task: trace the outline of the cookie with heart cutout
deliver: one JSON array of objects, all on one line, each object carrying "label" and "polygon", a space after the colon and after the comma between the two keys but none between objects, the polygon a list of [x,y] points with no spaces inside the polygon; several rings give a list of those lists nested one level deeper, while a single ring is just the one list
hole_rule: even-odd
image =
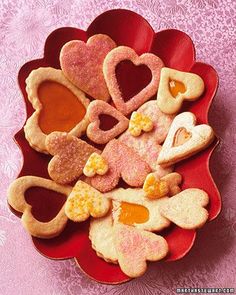
[{"label": "cookie with heart cutout", "polygon": [[47,151],[53,156],[48,165],[48,172],[51,178],[58,183],[65,184],[70,183],[74,180],[78,179],[83,172],[84,167],[91,154],[95,152],[99,154],[100,151],[86,142],[76,137],[64,132],[53,132],[49,135],[48,135],[45,142]]},{"label": "cookie with heart cutout", "polygon": [[157,95],[157,103],[161,111],[167,114],[175,114],[180,110],[184,100],[189,101],[195,101],[201,96],[204,91],[204,82],[201,77],[193,73],[177,71],[177,70],[165,67],[161,69],[161,74],[159,87]]},{"label": "cookie with heart cutout", "polygon": [[[120,46],[115,48],[108,53],[104,61],[103,67],[103,71],[106,83],[112,99],[116,108],[125,115],[127,115],[134,111],[153,96],[156,94],[158,88],[160,76],[160,70],[164,65],[161,59],[155,55],[151,53],[145,53],[140,56],[137,55],[135,51],[131,48],[126,46]],[[125,102],[120,89],[116,76],[116,69],[118,64],[126,60],[130,60],[135,66],[144,65],[150,69],[152,77],[148,85],[137,94]]]},{"label": "cookie with heart cutout", "polygon": [[80,222],[84,221],[90,217],[90,215],[95,218],[102,217],[106,215],[110,209],[111,201],[108,199],[101,193],[88,184],[80,180],[75,184],[75,185],[67,199],[65,206],[65,213],[67,217],[71,220],[75,222]]},{"label": "cookie with heart cutout", "polygon": [[177,225],[182,228],[187,229],[194,229],[202,227],[208,219],[208,211],[203,207],[206,207],[209,201],[209,198],[207,193],[200,189],[194,188],[189,188],[170,198],[166,202],[161,204],[159,208],[159,211],[161,215]]},{"label": "cookie with heart cutout", "polygon": [[130,277],[134,278],[139,277],[144,274],[147,268],[147,261],[158,261],[162,259],[167,255],[168,251],[168,245],[166,241],[162,236],[133,227],[128,225],[120,224],[116,224],[113,228],[115,248],[116,250],[119,265],[123,272]]},{"label": "cookie with heart cutout", "polygon": [[196,125],[196,118],[194,114],[190,112],[184,112],[176,116],[172,123],[165,141],[159,154],[157,161],[158,164],[164,166],[169,166],[174,164],[195,154],[204,149],[210,145],[214,139],[214,134],[213,130],[210,126],[206,124]]},{"label": "cookie with heart cutout", "polygon": [[102,34],[97,34],[92,36],[88,39],[86,43],[80,40],[74,40],[70,41],[63,46],[60,53],[60,64],[63,72],[68,79],[77,87],[82,90],[89,95],[96,99],[107,101],[109,100],[110,96],[106,83],[104,79],[103,70],[103,63],[106,56],[112,49],[116,47],[115,43],[109,36]]},{"label": "cookie with heart cutout", "polygon": [[[94,101],[92,102],[91,102],[87,110],[87,115],[90,122],[87,128],[87,135],[89,139],[98,144],[104,144],[115,138],[128,128],[129,122],[129,120],[120,112],[114,108],[114,107],[107,103],[102,101]],[[108,130],[102,130],[100,126],[101,125],[100,116],[102,116],[103,115],[107,115],[113,117],[114,119],[118,121],[118,123]]]},{"label": "cookie with heart cutout", "polygon": [[154,200],[148,199],[143,189],[135,189],[129,188],[127,189],[119,188],[109,192],[105,194],[106,197],[112,200],[113,208],[113,215],[114,223],[120,223],[133,226],[143,230],[152,231],[160,231],[170,225],[170,221],[162,216],[159,212],[160,205],[168,200],[167,196]]},{"label": "cookie with heart cutout", "polygon": [[33,113],[28,119],[24,127],[25,136],[31,147],[40,152],[47,153],[47,150],[45,144],[46,136],[54,131],[60,131],[67,132],[75,136],[80,137],[85,131],[89,122],[86,114],[86,110],[89,104],[89,100],[86,98],[84,93],[73,85],[63,74],[61,70],[48,67],[41,67],[31,72],[26,80],[26,91],[29,99],[35,111]]},{"label": "cookie with heart cutout", "polygon": [[27,203],[25,195],[26,191],[31,188],[34,187],[44,188],[65,195],[67,198],[71,192],[72,187],[58,184],[51,180],[39,177],[33,176],[24,176],[15,180],[9,187],[7,195],[9,205],[15,210],[22,213],[21,221],[24,227],[32,236],[40,238],[47,239],[55,237],[59,235],[64,229],[67,223],[68,219],[64,210],[66,205],[63,205],[57,215],[51,220],[47,222],[41,222],[35,218],[32,212],[32,206]]}]

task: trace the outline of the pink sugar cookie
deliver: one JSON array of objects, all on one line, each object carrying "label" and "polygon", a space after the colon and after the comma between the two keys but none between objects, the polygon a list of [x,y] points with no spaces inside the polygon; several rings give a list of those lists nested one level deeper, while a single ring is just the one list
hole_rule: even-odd
[{"label": "pink sugar cookie", "polygon": [[[125,115],[127,115],[136,109],[149,99],[157,92],[160,78],[160,73],[161,69],[164,65],[161,59],[155,55],[150,53],[146,53],[138,56],[134,50],[128,47],[124,46],[119,46],[108,53],[104,61],[103,68],[104,75],[110,94],[115,105],[117,109]],[[135,66],[141,65],[145,65],[151,70],[152,78],[149,84],[137,94],[125,103],[116,78],[116,68],[118,64],[125,60],[130,60]]]},{"label": "pink sugar cookie", "polygon": [[151,132],[144,133],[137,137],[132,136],[128,130],[123,133],[119,138],[123,143],[132,148],[149,164],[153,171],[157,171],[159,178],[169,173],[173,170],[173,167],[164,168],[157,164],[157,159],[161,149],[161,145],[160,144],[164,141],[166,137],[174,116],[165,114],[161,112],[156,103],[156,101],[152,100],[147,102],[138,109],[137,112],[149,117],[153,123],[153,128]]},{"label": "pink sugar cookie", "polygon": [[45,142],[47,150],[50,154],[54,156],[51,160],[48,165],[48,172],[51,178],[58,183],[64,184],[69,183],[76,179],[83,173],[83,169],[90,155],[95,152],[100,153],[100,151],[82,140],[65,132],[53,132],[46,137],[46,142]]},{"label": "pink sugar cookie", "polygon": [[91,178],[91,185],[97,189],[102,192],[106,192],[111,190],[116,187],[119,181],[120,177],[129,185],[135,187],[142,186],[147,175],[151,170],[148,164],[133,150],[125,145],[121,142],[115,139],[114,139],[108,143],[104,149],[101,155],[107,162],[109,167],[108,172],[104,175],[97,175]]},{"label": "pink sugar cookie", "polygon": [[[119,135],[125,130],[128,128],[129,121],[123,114],[107,103],[102,101],[94,101],[92,102],[91,102],[87,110],[87,115],[90,122],[90,123],[87,128],[87,135],[90,139],[96,143],[100,144],[104,144]],[[104,130],[100,129],[100,120],[99,116],[104,114],[109,115],[116,119],[119,122],[109,130]]]},{"label": "pink sugar cookie", "polygon": [[144,274],[147,268],[147,261],[156,261],[160,260],[166,256],[168,252],[168,245],[165,239],[159,235],[130,226],[126,225],[118,224],[113,227],[113,239],[115,244],[115,248],[117,253],[118,259],[119,264],[123,272],[130,277],[138,277]]},{"label": "pink sugar cookie", "polygon": [[74,40],[67,43],[63,46],[60,55],[60,62],[62,70],[65,75],[73,84],[86,93],[96,99],[107,101],[110,97],[104,78],[102,69],[103,63],[105,57],[109,51],[116,47],[115,43],[108,35],[98,34],[93,36],[88,39],[87,43],[79,40]]}]

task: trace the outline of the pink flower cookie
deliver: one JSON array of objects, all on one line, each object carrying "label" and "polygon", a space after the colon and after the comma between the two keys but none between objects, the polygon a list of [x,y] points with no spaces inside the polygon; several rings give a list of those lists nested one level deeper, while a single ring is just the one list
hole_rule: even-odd
[{"label": "pink flower cookie", "polygon": [[103,63],[105,57],[109,51],[116,47],[115,43],[108,35],[98,34],[93,36],[88,39],[87,43],[79,40],[74,40],[67,43],[63,46],[60,55],[60,62],[62,70],[65,75],[73,84],[86,93],[96,99],[107,101],[110,97],[104,78],[102,69]]},{"label": "pink flower cookie", "polygon": [[130,148],[121,142],[115,139],[114,139],[108,143],[104,149],[101,155],[107,162],[109,167],[108,172],[104,175],[97,175],[91,178],[91,185],[95,188],[102,192],[106,192],[111,190],[116,187],[119,181],[120,177],[129,185],[135,187],[142,186],[147,175],[151,170],[148,164],[136,153]]},{"label": "pink flower cookie", "polygon": [[153,130],[144,133],[137,137],[132,136],[128,130],[123,133],[119,138],[123,143],[132,148],[146,161],[153,170],[158,172],[159,178],[169,173],[173,170],[172,167],[164,168],[157,164],[157,159],[161,149],[161,145],[160,144],[164,141],[166,137],[174,116],[168,115],[161,112],[156,103],[156,101],[152,100],[147,102],[138,109],[137,112],[149,117],[153,123]]},{"label": "pink flower cookie", "polygon": [[[160,78],[160,73],[161,69],[164,65],[161,59],[155,55],[150,53],[145,53],[140,56],[138,56],[134,50],[128,47],[124,46],[119,46],[108,53],[104,61],[103,68],[104,75],[110,94],[115,105],[117,109],[125,115],[127,115],[136,109],[149,99],[157,92]],[[152,78],[149,84],[137,94],[129,100],[125,102],[119,87],[116,76],[116,68],[118,64],[125,60],[130,60],[135,66],[141,65],[145,65],[151,70]]]},{"label": "pink flower cookie", "polygon": [[[92,102],[91,102],[87,110],[87,115],[90,122],[90,123],[87,128],[87,135],[90,139],[96,143],[100,144],[104,144],[108,142],[112,139],[119,135],[128,128],[129,120],[121,113],[112,106],[105,102],[101,101],[94,101]],[[104,114],[110,116],[114,118],[119,122],[109,130],[102,130],[100,127],[100,115],[104,115]]]}]

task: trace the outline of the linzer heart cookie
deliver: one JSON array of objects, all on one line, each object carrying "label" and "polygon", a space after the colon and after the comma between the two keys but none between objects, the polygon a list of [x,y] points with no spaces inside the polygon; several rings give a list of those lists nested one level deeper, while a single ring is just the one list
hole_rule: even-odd
[{"label": "linzer heart cookie", "polygon": [[[104,75],[110,94],[115,105],[117,109],[125,115],[127,115],[135,110],[145,102],[151,98],[157,91],[159,83],[160,75],[160,70],[164,65],[161,59],[155,55],[150,53],[145,53],[140,56],[138,56],[134,50],[128,47],[124,46],[119,46],[108,53],[104,61],[103,68]],[[126,60],[132,61],[133,64],[137,66],[140,65],[146,65],[150,69],[152,76],[150,83],[143,89],[137,94],[125,102],[118,84],[116,76],[116,68],[118,64]]]},{"label": "linzer heart cookie", "polygon": [[157,164],[157,159],[161,148],[160,144],[164,141],[166,137],[171,124],[174,117],[173,116],[162,113],[154,100],[151,100],[142,105],[136,112],[150,118],[153,124],[153,129],[146,133],[146,132],[137,137],[132,136],[128,130],[123,133],[119,138],[123,143],[132,148],[148,163],[152,170],[157,172],[161,178],[163,176],[173,171],[171,167],[165,168]]},{"label": "linzer heart cookie", "polygon": [[102,192],[106,192],[111,190],[116,187],[121,177],[128,185],[136,187],[142,186],[147,174],[151,172],[149,165],[137,154],[133,150],[114,138],[107,144],[102,153],[102,157],[107,161],[109,168],[108,172],[104,175],[96,175],[91,178],[91,185],[97,189]]},{"label": "linzer heart cookie", "polygon": [[202,94],[204,90],[204,83],[201,77],[195,74],[191,73],[178,71],[174,69],[167,68],[162,68],[160,82],[157,97],[157,103],[161,111],[168,114],[173,114],[177,113],[180,109],[184,100],[190,101],[194,101],[198,99]]},{"label": "linzer heart cookie", "polygon": [[204,225],[208,218],[208,211],[203,207],[206,207],[209,201],[209,197],[208,197],[207,193],[202,190],[194,188],[189,188],[174,196],[168,199],[165,203],[161,204],[159,210],[160,210],[160,214],[171,221],[176,224],[180,227],[186,229],[193,229],[201,227]]},{"label": "linzer heart cookie", "polygon": [[170,222],[169,220],[160,215],[159,210],[160,205],[168,201],[168,197],[164,197],[156,200],[150,200],[146,198],[146,193],[141,189],[132,189],[130,188],[126,189],[120,188],[109,192],[105,194],[107,198],[113,200],[113,213],[114,223],[122,223],[127,225],[131,225],[144,230],[151,231],[159,231],[169,226]]},{"label": "linzer heart cookie", "polygon": [[33,176],[24,176],[15,180],[10,186],[8,190],[8,202],[11,207],[15,210],[19,212],[23,213],[21,219],[22,223],[24,227],[31,235],[35,237],[47,239],[52,238],[58,236],[62,232],[65,227],[68,220],[67,216],[65,214],[64,209],[65,205],[61,208],[57,215],[51,220],[47,222],[40,222],[34,217],[32,213],[32,209],[31,205],[27,203],[25,198],[25,194],[27,190],[33,187],[39,187],[54,191],[67,196],[71,193],[72,187],[68,186],[60,185],[51,180],[39,177]]},{"label": "linzer heart cookie", "polygon": [[49,68],[39,68],[32,71],[26,80],[26,89],[28,96],[28,98],[35,110],[31,117],[29,117],[24,128],[26,138],[31,146],[36,150],[42,152],[47,153],[45,145],[46,136],[54,131],[62,131],[67,132],[78,137],[85,131],[89,122],[86,115],[86,111],[89,101],[85,96],[83,92],[74,86],[63,74],[61,70],[48,67]]},{"label": "linzer heart cookie", "polygon": [[[120,112],[114,108],[114,107],[107,103],[102,101],[94,101],[90,103],[90,104],[87,111],[87,115],[90,122],[87,129],[87,136],[94,142],[100,144],[104,144],[115,138],[115,137],[119,135],[128,128],[129,120]],[[112,117],[118,121],[118,123],[110,129],[108,130],[102,130],[100,127],[100,116],[102,115],[108,115]]]},{"label": "linzer heart cookie", "polygon": [[168,245],[165,239],[162,237],[153,233],[138,229],[131,226],[119,224],[113,227],[114,232],[114,236],[115,248],[117,253],[118,259],[119,264],[123,272],[130,277],[134,277],[133,278],[141,276],[146,271],[147,265],[147,261],[156,261],[160,260],[166,256],[168,252]]},{"label": "linzer heart cookie", "polygon": [[90,215],[97,218],[106,215],[110,207],[110,201],[105,197],[98,191],[86,183],[79,180],[75,185],[72,190],[66,202],[65,207],[65,213],[69,219],[75,222],[81,222],[86,220]]},{"label": "linzer heart cookie", "polygon": [[189,157],[206,148],[214,139],[214,133],[212,129],[209,125],[203,124],[195,126],[196,124],[196,119],[195,115],[189,112],[184,112],[177,115],[173,121],[166,139],[163,145],[160,153],[158,157],[158,164],[168,166],[178,162]]},{"label": "linzer heart cookie", "polygon": [[48,172],[51,178],[57,182],[62,184],[69,183],[79,178],[79,176],[83,173],[83,169],[90,155],[95,152],[99,153],[100,151],[82,140],[76,137],[64,132],[54,132],[47,136],[46,141],[46,146],[47,150],[53,157],[50,161],[48,165]]},{"label": "linzer heart cookie", "polygon": [[109,51],[116,47],[115,43],[108,35],[98,34],[93,36],[88,39],[87,43],[79,40],[74,40],[67,43],[63,46],[60,55],[60,62],[62,70],[66,77],[76,86],[81,89],[86,93],[96,99],[107,101],[110,97],[104,78],[102,69],[104,60]]}]

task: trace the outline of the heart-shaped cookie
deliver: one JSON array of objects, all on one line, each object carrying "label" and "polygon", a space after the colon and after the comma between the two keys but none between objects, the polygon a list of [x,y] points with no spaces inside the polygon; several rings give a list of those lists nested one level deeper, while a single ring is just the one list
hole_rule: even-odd
[{"label": "heart-shaped cookie", "polygon": [[91,154],[85,165],[83,169],[83,173],[88,177],[92,177],[96,174],[103,175],[107,172],[109,168],[107,162],[100,154],[94,153],[92,154]]},{"label": "heart-shaped cookie", "polygon": [[195,74],[191,73],[178,71],[174,69],[164,67],[161,70],[161,74],[159,87],[157,97],[157,103],[161,111],[168,114],[173,114],[177,113],[180,109],[184,100],[190,101],[194,101],[198,99],[202,94],[204,90],[204,83],[201,77]]},{"label": "heart-shaped cookie", "polygon": [[209,197],[208,197],[207,193],[202,190],[195,188],[191,188],[185,190],[174,196],[168,199],[168,201],[160,205],[160,209],[159,210],[161,215],[168,219],[180,227],[186,229],[193,229],[201,227],[204,225],[208,218],[208,211],[203,207],[206,207],[209,201]]},{"label": "heart-shaped cookie", "polygon": [[54,132],[47,136],[45,143],[47,150],[50,154],[54,156],[50,161],[48,165],[48,172],[51,178],[57,182],[62,184],[69,183],[76,179],[83,173],[83,169],[90,155],[95,152],[99,153],[99,150],[90,145],[84,141],[76,137],[64,132]]},{"label": "heart-shaped cookie", "polygon": [[136,137],[140,135],[142,131],[147,132],[151,131],[153,128],[153,123],[151,119],[149,117],[137,112],[133,112],[130,119],[129,123],[129,127],[128,129],[131,135]]},{"label": "heart-shaped cookie", "polygon": [[123,272],[130,277],[134,277],[133,278],[141,276],[146,271],[147,265],[147,261],[156,261],[160,260],[166,256],[168,252],[168,245],[165,239],[162,237],[153,233],[138,229],[128,225],[117,224],[113,228],[115,247],[117,254],[119,264]]},{"label": "heart-shaped cookie", "polygon": [[[150,53],[145,53],[140,56],[138,56],[134,50],[128,47],[124,46],[119,46],[108,53],[104,61],[103,68],[104,75],[110,94],[115,105],[117,109],[125,115],[127,115],[136,109],[153,96],[157,91],[159,83],[160,75],[160,70],[164,65],[161,59],[155,55]],[[136,66],[141,65],[145,65],[151,70],[152,78],[149,84],[137,94],[126,102],[125,102],[118,84],[116,76],[116,68],[118,64],[124,60],[128,60],[133,62]]]},{"label": "heart-shaped cookie", "polygon": [[211,127],[206,124],[196,125],[196,118],[194,114],[189,112],[184,112],[176,116],[172,123],[165,141],[163,145],[160,153],[158,157],[158,164],[168,166],[178,162],[191,156],[202,150],[208,146],[214,139],[214,133]]},{"label": "heart-shaped cookie", "polygon": [[102,192],[106,192],[111,190],[116,187],[119,181],[120,177],[128,184],[135,187],[142,186],[143,183],[147,175],[151,170],[149,166],[137,153],[127,146],[119,141],[114,139],[108,143],[101,154],[103,158],[107,161],[109,168],[108,172],[104,175],[96,175],[91,178],[91,185],[97,189]]},{"label": "heart-shaped cookie", "polygon": [[84,221],[89,218],[90,215],[96,218],[104,216],[108,211],[110,207],[110,200],[105,197],[105,196],[85,182],[79,180],[75,185],[68,198],[65,205],[65,213],[69,219],[75,222],[80,222]]},{"label": "heart-shaped cookie", "polygon": [[63,75],[62,71],[54,68],[47,67],[45,68],[39,68],[32,71],[26,80],[26,89],[29,101],[31,102],[35,111],[28,119],[24,128],[26,138],[31,146],[37,151],[47,153],[45,142],[47,134],[49,134],[54,131],[64,131],[79,137],[86,129],[89,122],[85,112],[90,101],[85,96],[83,92],[77,88]]},{"label": "heart-shaped cookie", "polygon": [[21,219],[22,223],[24,227],[32,236],[45,239],[52,238],[58,236],[62,232],[65,227],[68,220],[67,216],[65,214],[64,209],[65,205],[62,207],[56,217],[51,220],[47,222],[40,222],[33,216],[32,211],[32,207],[26,201],[25,197],[25,193],[29,188],[36,187],[40,187],[57,192],[68,196],[73,188],[69,186],[60,185],[51,180],[38,177],[34,176],[24,176],[15,180],[10,186],[8,190],[8,202],[11,207],[15,210],[19,212],[23,213]]},{"label": "heart-shaped cookie", "polygon": [[74,40],[67,43],[62,47],[60,55],[60,64],[63,72],[68,79],[76,86],[81,89],[86,93],[96,99],[107,101],[110,97],[104,78],[102,69],[105,56],[107,55],[109,51],[116,47],[115,43],[108,35],[98,34],[93,36],[88,39],[87,43],[79,40]]},{"label": "heart-shaped cookie", "polygon": [[[119,135],[128,128],[129,120],[120,112],[114,108],[114,107],[107,103],[102,101],[94,101],[90,103],[90,104],[87,111],[87,115],[90,122],[90,123],[87,128],[87,135],[90,139],[96,143],[100,144],[104,144],[115,138],[115,137]],[[119,122],[109,130],[102,130],[100,127],[100,116],[105,114],[110,116],[114,118]]]}]

